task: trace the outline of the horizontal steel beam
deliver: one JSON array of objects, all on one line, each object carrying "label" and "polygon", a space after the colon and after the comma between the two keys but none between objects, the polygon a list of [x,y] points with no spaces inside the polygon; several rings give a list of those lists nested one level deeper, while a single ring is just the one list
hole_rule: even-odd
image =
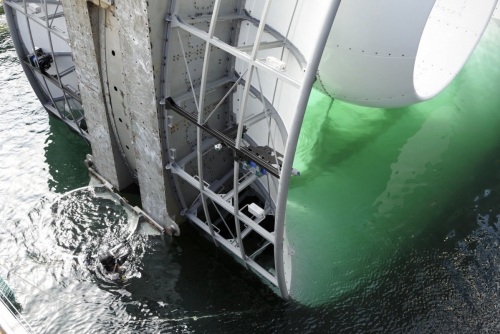
[{"label": "horizontal steel beam", "polygon": [[300,88],[301,84],[300,82],[286,75],[282,72],[276,70],[268,66],[264,63],[258,60],[254,60],[246,53],[228,44],[223,42],[216,38],[217,37],[212,38],[205,32],[186,23],[179,15],[175,15],[179,27],[186,31],[215,46],[240,59],[249,64],[254,66],[259,69],[293,86],[294,87]]},{"label": "horizontal steel beam", "polygon": [[[62,4],[61,1],[57,0],[26,0],[26,3],[31,3],[42,4],[46,2],[48,4],[54,4],[58,5]],[[40,2],[43,1],[42,3]]]},{"label": "horizontal steel beam", "polygon": [[[269,43],[280,43],[281,45],[274,47],[283,47],[287,48],[297,61],[303,71],[307,65],[307,61],[299,49],[284,36],[273,28],[266,24],[264,31],[279,41]],[[253,17],[252,17],[248,11],[244,10],[244,15],[236,14],[232,14],[219,16],[217,21],[237,20],[248,21],[257,27],[261,21]],[[204,22],[210,22],[212,15],[203,15],[196,17],[190,17],[183,20],[189,24]],[[244,51],[251,51],[252,45],[248,46],[238,47],[239,50]],[[266,42],[262,42],[259,49],[264,51]]]},{"label": "horizontal steel beam", "polygon": [[[252,175],[248,177],[243,181],[240,183],[239,184],[239,191],[241,191],[245,189],[246,188],[258,178],[255,174],[252,174]],[[233,198],[234,194],[234,189],[233,189],[226,194],[223,197],[224,200],[229,201]]]},{"label": "horizontal steel beam", "polygon": [[[64,13],[61,9],[61,11],[53,14],[47,15],[47,19],[50,20],[52,20],[59,17],[64,17]],[[42,19],[40,20],[46,21],[46,17],[44,16],[39,18]],[[44,1],[46,0],[42,0]]]},{"label": "horizontal steel beam", "polygon": [[65,70],[60,72],[59,77],[61,78],[75,71],[75,66],[73,66]]},{"label": "horizontal steel beam", "polygon": [[[212,191],[214,192],[219,188],[225,183],[226,183],[228,179],[232,177],[234,173],[234,169],[231,169],[230,171],[223,176],[221,180],[216,180],[210,184],[208,188]],[[201,205],[201,201],[200,196],[198,196],[195,202],[191,206],[188,212],[195,213],[200,205]]]},{"label": "horizontal steel beam", "polygon": [[[270,26],[266,24],[265,31],[275,38],[275,39],[284,41],[285,46],[296,59],[300,66],[303,71],[307,67],[307,62],[305,58],[298,48],[292,43],[284,36],[276,30]],[[261,21],[251,16],[249,12],[245,8],[242,18],[243,20],[247,20],[255,26],[259,26],[260,22]]]},{"label": "horizontal steel beam", "polygon": [[280,176],[277,168],[276,168],[270,163],[264,160],[256,154],[249,149],[244,147],[236,148],[236,145],[233,139],[229,137],[224,133],[217,130],[213,128],[207,124],[199,124],[194,116],[189,113],[177,105],[175,103],[172,98],[166,98],[165,103],[167,108],[177,113],[203,130],[207,132],[214,137],[218,138],[222,142],[225,144],[235,152],[237,156],[245,157],[254,162],[262,168],[277,178],[281,177]]},{"label": "horizontal steel beam", "polygon": [[[10,0],[5,0],[4,3],[16,10],[19,14],[24,15],[25,15],[33,20],[32,21],[38,24],[44,28],[45,29],[56,35],[68,43],[69,43],[69,38],[60,32],[52,28],[47,28],[46,26],[46,22],[39,17],[29,13],[25,13],[23,7]],[[52,3],[56,3],[58,2],[54,2]]]},{"label": "horizontal steel beam", "polygon": [[57,57],[70,57],[72,56],[72,52],[54,52],[54,56]]},{"label": "horizontal steel beam", "polygon": [[[275,108],[268,99],[264,96],[264,100],[266,104],[266,107],[271,114],[271,117],[275,120],[280,132],[282,139],[283,143],[286,143],[287,137],[287,131],[285,126],[280,116]],[[219,87],[229,83],[235,83],[239,78],[239,74],[235,73],[234,75],[229,76],[207,83],[207,92],[212,91]],[[250,117],[245,120],[245,126],[250,126],[266,118],[266,114],[263,112],[261,113]],[[193,99],[193,95],[191,91],[189,91],[183,94],[172,98],[176,103],[178,105],[188,100]],[[260,100],[262,100],[262,94],[253,86],[250,87],[250,92],[254,95]],[[194,88],[195,94],[199,95],[200,88],[199,86]],[[245,85],[246,81],[243,79],[240,80],[240,85]]]},{"label": "horizontal steel beam", "polygon": [[[185,165],[197,156],[197,146],[193,146],[193,151],[185,156],[179,160],[178,161],[178,165],[184,168]],[[220,141],[220,139],[212,137],[212,138],[205,139],[202,144],[202,151],[203,151],[207,150],[210,146],[214,146],[216,144]],[[236,127],[231,127],[221,132],[226,136],[230,136],[236,132]]]},{"label": "horizontal steel beam", "polygon": [[[210,22],[212,19],[212,14],[209,15],[191,16],[185,19],[185,22],[189,24],[199,23],[204,22]],[[230,14],[226,15],[220,15],[217,17],[217,21],[228,21],[242,18],[242,16],[238,14]]]},{"label": "horizontal steel beam", "polygon": [[[233,254],[243,261],[250,267],[274,285],[278,287],[276,278],[270,273],[259,265],[252,259],[248,257],[246,260],[242,259],[240,254],[240,250],[234,246],[227,240],[221,236],[216,232],[215,237],[216,241],[222,245],[227,249]],[[210,234],[209,227],[193,214],[187,214],[186,216],[194,223],[202,229],[207,233]]]},{"label": "horizontal steel beam", "polygon": [[[283,47],[286,45],[284,41],[274,41],[272,42],[261,42],[259,46],[259,51],[264,50],[276,48]],[[252,50],[254,46],[253,44],[251,45],[246,45],[238,47],[236,48],[241,51],[246,52],[252,51]]]},{"label": "horizontal steel beam", "polygon": [[[274,244],[274,237],[271,233],[266,230],[261,226],[257,224],[250,218],[243,213],[239,212],[238,217],[243,223],[250,227],[260,235],[269,241]],[[174,162],[174,163],[167,165],[167,169],[171,169],[173,173],[177,174],[180,177],[197,189],[199,189],[199,180],[193,177],[182,169]],[[202,191],[204,194],[224,209],[232,214],[233,214],[234,210],[234,206],[229,203],[222,198],[217,194],[210,190],[205,187]]]},{"label": "horizontal steel beam", "polygon": [[[178,160],[178,164],[182,169],[183,167],[197,156],[197,151],[195,146],[193,151],[182,158],[183,159]],[[217,138],[207,138],[209,139],[205,139],[202,145],[202,151],[204,151],[208,149],[208,148],[217,144],[218,140]]]},{"label": "horizontal steel beam", "polygon": [[[222,78],[211,82],[206,83],[206,94],[210,93],[209,92],[214,90],[219,87],[224,85],[235,81],[233,77],[231,76],[226,76]],[[193,94],[191,90],[181,95],[172,98],[179,105],[183,102],[189,100],[193,98]],[[199,95],[200,90],[200,86],[195,86],[194,91],[196,95]]]}]

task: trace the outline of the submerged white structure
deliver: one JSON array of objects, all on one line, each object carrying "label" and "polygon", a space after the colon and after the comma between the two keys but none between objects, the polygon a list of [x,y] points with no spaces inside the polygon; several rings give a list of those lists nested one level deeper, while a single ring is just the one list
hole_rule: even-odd
[{"label": "submerged white structure", "polygon": [[140,0],[4,0],[7,18],[21,63],[34,90],[46,109],[91,143],[95,170],[119,191],[134,182],[140,185],[143,210],[162,226],[173,229],[186,219],[204,231],[214,244],[224,248],[280,291],[282,298],[289,298],[295,250],[287,243],[285,215],[290,177],[301,177],[293,162],[305,111],[313,84],[333,98],[359,105],[388,108],[405,106],[432,98],[445,88],[458,73],[478,43],[495,9],[497,0],[454,1],[450,0],[374,0],[289,1],[279,0],[172,0],[168,1]]},{"label": "submerged white structure", "polygon": [[378,1],[367,3],[361,0],[342,1],[340,14],[335,20],[323,56],[318,75],[327,93],[336,99],[360,105],[387,108],[400,107],[427,100],[435,96],[449,84],[462,68],[475,48],[488,24],[496,5],[495,0],[469,1],[465,2],[434,0],[404,2],[400,1]]}]

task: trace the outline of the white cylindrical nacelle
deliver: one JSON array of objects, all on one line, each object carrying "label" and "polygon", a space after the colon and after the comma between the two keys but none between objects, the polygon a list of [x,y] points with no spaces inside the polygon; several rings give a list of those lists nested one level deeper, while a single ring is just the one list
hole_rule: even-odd
[{"label": "white cylindrical nacelle", "polygon": [[389,108],[404,106],[430,99],[443,90],[459,72],[476,46],[484,31],[496,6],[497,0],[467,0],[463,1],[447,0],[377,0],[373,1],[351,0],[342,2],[329,37],[318,72],[318,85],[332,97],[355,104],[367,106]]}]

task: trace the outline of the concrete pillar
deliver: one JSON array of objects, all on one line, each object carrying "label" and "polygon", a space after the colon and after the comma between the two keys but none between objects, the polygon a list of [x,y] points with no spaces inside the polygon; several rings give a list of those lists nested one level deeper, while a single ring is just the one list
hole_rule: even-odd
[{"label": "concrete pillar", "polygon": [[99,55],[96,51],[97,35],[98,28],[95,27],[96,17],[100,13],[94,8],[89,11],[88,2],[84,0],[63,0],[62,3],[64,11],[73,58],[79,82],[81,97],[89,132],[94,160],[97,171],[116,188],[120,190],[133,183],[133,181],[115,140],[107,113],[103,92],[99,67]]},{"label": "concrete pillar", "polygon": [[[166,161],[164,140],[163,119],[159,103],[159,72],[161,68],[161,60],[164,43],[163,39],[151,38],[151,31],[155,31],[155,36],[160,35],[165,28],[165,17],[169,1],[156,1],[153,8],[148,8],[147,0],[115,0],[115,13],[118,23],[126,90],[125,107],[131,116],[131,124],[134,144],[138,178],[143,208],[154,220],[163,225],[169,221],[168,214],[175,216],[178,212],[178,204],[173,192],[170,179],[165,169]],[[153,28],[150,24],[150,15],[157,18],[157,23]]]}]

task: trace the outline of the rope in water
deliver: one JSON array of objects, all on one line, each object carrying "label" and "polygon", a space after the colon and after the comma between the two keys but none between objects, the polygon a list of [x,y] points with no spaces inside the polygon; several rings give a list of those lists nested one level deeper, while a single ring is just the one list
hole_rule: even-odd
[{"label": "rope in water", "polygon": [[[222,316],[233,315],[240,315],[256,311],[252,310],[247,310],[249,311],[231,312],[226,312],[218,314],[199,316],[191,316],[179,318],[160,318],[154,319],[134,320],[128,319],[126,320],[111,316],[107,315],[97,315],[96,318],[106,318],[115,321],[119,321],[125,324],[129,323],[134,324],[142,323],[147,322],[178,322],[188,320],[196,320],[200,319],[213,318]],[[75,304],[65,301],[45,291],[29,281],[23,277],[12,271],[4,265],[0,263],[0,266],[7,270],[7,271],[42,293],[62,303],[66,306],[70,306],[75,308],[83,312],[88,313],[88,311],[80,307]]]}]

